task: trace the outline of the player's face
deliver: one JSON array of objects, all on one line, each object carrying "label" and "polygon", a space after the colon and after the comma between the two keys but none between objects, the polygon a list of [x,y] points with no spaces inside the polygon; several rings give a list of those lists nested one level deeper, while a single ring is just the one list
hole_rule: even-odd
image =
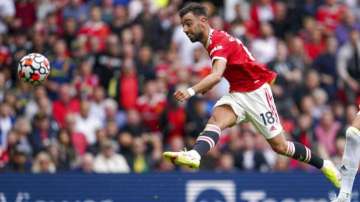
[{"label": "player's face", "polygon": [[183,30],[192,42],[201,41],[202,39],[202,35],[201,24],[204,19],[201,19],[205,17],[201,16],[197,16],[195,15],[191,12],[190,12],[188,13],[182,17],[181,21],[183,28]]}]

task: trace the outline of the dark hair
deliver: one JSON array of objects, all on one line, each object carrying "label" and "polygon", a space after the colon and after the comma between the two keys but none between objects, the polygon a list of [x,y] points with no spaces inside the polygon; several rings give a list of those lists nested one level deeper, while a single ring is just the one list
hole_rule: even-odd
[{"label": "dark hair", "polygon": [[207,18],[207,13],[206,8],[199,3],[192,2],[187,4],[184,7],[179,10],[179,14],[181,18],[182,17],[188,13],[191,12],[195,15],[198,16],[206,16]]}]

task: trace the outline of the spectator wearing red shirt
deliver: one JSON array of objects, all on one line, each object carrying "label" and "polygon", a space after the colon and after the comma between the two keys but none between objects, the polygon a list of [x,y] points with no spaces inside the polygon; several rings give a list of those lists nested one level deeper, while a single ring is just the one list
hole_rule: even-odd
[{"label": "spectator wearing red shirt", "polygon": [[325,44],[322,38],[322,33],[320,29],[318,28],[316,28],[312,30],[310,34],[310,38],[309,40],[304,42],[304,47],[307,54],[312,61],[319,56],[323,52],[325,48]]},{"label": "spectator wearing red shirt", "polygon": [[88,147],[88,143],[84,134],[75,130],[75,123],[76,125],[75,115],[70,113],[65,117],[66,124],[66,128],[65,128],[70,135],[72,145],[73,145],[75,152],[79,155],[84,155],[86,152]]},{"label": "spectator wearing red shirt", "polygon": [[144,95],[138,98],[137,103],[137,108],[141,114],[144,122],[144,125],[148,127],[152,132],[156,132],[160,131],[159,125],[159,121],[161,114],[163,111],[166,105],[166,98],[163,94],[159,93],[158,92],[157,85],[156,81],[152,80],[149,80],[145,85],[145,90]]},{"label": "spectator wearing red shirt", "polygon": [[138,80],[136,72],[133,61],[130,59],[128,59],[124,61],[122,74],[120,75],[119,98],[120,106],[125,109],[128,110],[136,107],[136,102],[138,98],[139,87],[138,84]]},{"label": "spectator wearing red shirt", "polygon": [[98,52],[102,50],[104,50],[106,40],[110,33],[110,30],[107,24],[104,23],[101,19],[101,11],[99,7],[93,7],[90,12],[90,20],[89,20],[83,25],[79,31],[79,35],[84,35],[95,40],[99,43],[98,46]]},{"label": "spectator wearing red shirt", "polygon": [[11,61],[11,54],[9,48],[3,44],[3,38],[4,37],[0,36],[0,68],[2,68],[8,65],[10,65]]},{"label": "spectator wearing red shirt", "polygon": [[[185,131],[186,112],[185,111],[184,106],[178,104],[174,98],[170,98],[168,103],[161,117],[161,127],[164,134],[165,137],[166,135],[166,140],[170,140],[176,136],[184,137]],[[170,95],[172,94],[171,92]]]},{"label": "spectator wearing red shirt", "polygon": [[81,97],[85,97],[88,98],[92,97],[94,88],[98,86],[99,84],[99,80],[97,75],[92,73],[93,65],[92,67],[93,63],[91,60],[88,59],[81,62],[80,65],[79,75],[76,76],[74,80],[74,84],[77,91],[81,96]]},{"label": "spectator wearing red shirt", "polygon": [[325,4],[319,7],[316,14],[316,18],[321,24],[325,26],[326,30],[326,31],[330,32],[335,30],[338,24],[339,24],[343,14],[345,13],[347,9],[346,6],[338,4],[335,0],[326,0]]},{"label": "spectator wearing red shirt", "polygon": [[16,17],[20,22],[20,24],[19,24],[22,29],[30,29],[33,24],[35,23],[36,19],[36,13],[35,2],[32,0],[19,0],[21,1],[17,1],[15,5],[16,9]]},{"label": "spectator wearing red shirt", "polygon": [[78,99],[74,98],[72,98],[71,91],[72,90],[70,85],[68,84],[62,84],[59,89],[59,100],[54,101],[53,106],[53,114],[54,118],[57,122],[59,124],[60,128],[63,128],[65,123],[65,117],[70,113],[79,112],[80,107],[80,103]]}]

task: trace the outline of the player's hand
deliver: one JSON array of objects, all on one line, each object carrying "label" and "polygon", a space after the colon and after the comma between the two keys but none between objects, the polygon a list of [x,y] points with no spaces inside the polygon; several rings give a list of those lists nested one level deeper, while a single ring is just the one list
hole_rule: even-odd
[{"label": "player's hand", "polygon": [[175,99],[178,101],[182,102],[186,100],[191,97],[191,96],[186,89],[184,90],[177,90],[174,94]]}]

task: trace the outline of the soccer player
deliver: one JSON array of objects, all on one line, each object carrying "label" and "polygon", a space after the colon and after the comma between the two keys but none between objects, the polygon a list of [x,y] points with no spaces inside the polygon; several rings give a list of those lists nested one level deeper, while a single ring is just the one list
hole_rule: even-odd
[{"label": "soccer player", "polygon": [[183,30],[192,42],[201,42],[207,50],[212,61],[212,72],[195,85],[185,90],[179,90],[174,93],[175,98],[179,101],[184,101],[198,93],[205,93],[220,81],[223,76],[227,79],[230,84],[230,92],[224,96],[215,104],[212,115],[207,124],[204,130],[198,137],[193,149],[189,151],[170,152],[164,152],[163,156],[176,164],[196,168],[200,167],[200,159],[212,148],[216,145],[222,130],[235,124],[245,121],[250,121],[267,140],[275,152],[298,160],[309,164],[321,170],[326,177],[337,187],[340,187],[340,174],[332,162],[328,160],[323,160],[313,153],[305,146],[299,143],[286,140],[283,131],[277,112],[269,83],[274,81],[276,74],[257,62],[240,40],[231,36],[225,32],[212,29],[209,25],[206,10],[201,4],[195,3],[189,3],[179,11]]},{"label": "soccer player", "polygon": [[342,161],[342,165],[340,170],[342,177],[340,192],[337,198],[333,202],[351,202],[351,196],[353,185],[355,178],[356,174],[358,170],[360,159],[360,110],[357,114],[350,127],[347,128],[346,133],[346,143]]}]

